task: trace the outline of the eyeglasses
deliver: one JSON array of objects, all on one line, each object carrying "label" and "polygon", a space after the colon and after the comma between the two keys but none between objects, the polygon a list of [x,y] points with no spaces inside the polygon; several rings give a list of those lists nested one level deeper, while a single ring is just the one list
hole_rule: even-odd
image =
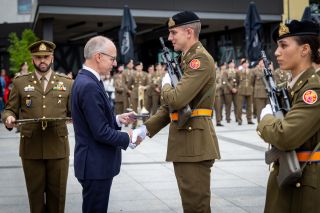
[{"label": "eyeglasses", "polygon": [[100,54],[110,57],[113,63],[116,59],[116,57],[114,56],[112,56],[108,54],[103,52],[99,52]]}]

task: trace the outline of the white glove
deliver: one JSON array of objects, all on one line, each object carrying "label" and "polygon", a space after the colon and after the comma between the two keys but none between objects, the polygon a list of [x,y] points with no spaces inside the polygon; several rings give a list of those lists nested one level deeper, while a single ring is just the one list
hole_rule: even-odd
[{"label": "white glove", "polygon": [[172,87],[171,80],[171,79],[168,73],[166,73],[162,80],[162,87],[166,84],[170,84]]},{"label": "white glove", "polygon": [[142,140],[144,140],[147,134],[147,130],[145,125],[141,125],[141,126],[133,130],[132,135],[132,143],[135,144],[137,140],[138,135]]},{"label": "white glove", "polygon": [[260,116],[260,120],[262,120],[265,115],[269,114],[273,115],[273,113],[272,108],[270,104],[267,104],[262,110]]}]

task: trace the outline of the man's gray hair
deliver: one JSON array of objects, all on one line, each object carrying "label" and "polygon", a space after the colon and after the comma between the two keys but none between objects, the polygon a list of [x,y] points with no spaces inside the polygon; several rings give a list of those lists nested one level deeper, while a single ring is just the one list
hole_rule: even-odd
[{"label": "man's gray hair", "polygon": [[107,45],[108,41],[112,41],[110,39],[103,36],[94,36],[96,37],[91,38],[86,44],[84,48],[84,57],[85,59],[89,59],[92,58],[93,55],[98,52],[105,52],[107,48]]},{"label": "man's gray hair", "polygon": [[199,36],[201,29],[201,22],[197,22],[193,23],[181,26],[185,29],[188,28],[190,28],[194,30],[194,34],[196,38],[199,38]]}]

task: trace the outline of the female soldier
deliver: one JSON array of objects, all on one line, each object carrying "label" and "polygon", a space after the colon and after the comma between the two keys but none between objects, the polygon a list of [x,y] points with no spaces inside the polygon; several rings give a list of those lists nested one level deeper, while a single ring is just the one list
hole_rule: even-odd
[{"label": "female soldier", "polygon": [[[277,119],[272,114],[271,106],[267,105],[261,112],[261,121],[257,128],[258,134],[268,143],[283,151],[287,151],[296,150],[298,160],[301,166],[309,159],[311,153],[320,141],[320,79],[312,66],[312,62],[319,63],[320,59],[318,49],[320,48],[319,41],[319,26],[315,23],[308,21],[298,21],[294,20],[289,24],[281,24],[273,33],[273,39],[278,45],[275,54],[281,70],[291,70],[292,80],[288,86],[291,109],[283,119]],[[301,178],[297,181],[291,184],[279,187],[277,180],[277,176],[279,172],[279,164],[277,161],[273,166],[268,181],[266,202],[265,207],[265,213],[284,213],[320,212],[319,204],[320,198],[320,159],[320,149],[312,156],[303,171]]]}]

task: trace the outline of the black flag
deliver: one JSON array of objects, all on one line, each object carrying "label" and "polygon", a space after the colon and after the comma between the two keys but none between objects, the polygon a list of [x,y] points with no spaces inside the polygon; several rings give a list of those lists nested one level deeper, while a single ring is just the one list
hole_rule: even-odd
[{"label": "black flag", "polygon": [[311,8],[310,7],[306,7],[304,11],[303,15],[301,19],[301,21],[313,21],[312,15],[311,12]]},{"label": "black flag", "polygon": [[250,3],[246,17],[244,24],[245,28],[246,38],[246,53],[248,60],[249,58],[250,65],[251,65],[258,61],[260,57],[260,52],[262,48],[262,25],[260,17],[257,11],[256,6],[254,2],[250,2]]},{"label": "black flag", "polygon": [[134,50],[133,39],[136,32],[136,26],[137,28],[135,21],[132,16],[130,10],[127,5],[125,5],[122,20],[121,28],[119,32],[119,36],[120,56],[120,61],[125,64],[127,64],[128,63],[130,59],[134,59]]}]

